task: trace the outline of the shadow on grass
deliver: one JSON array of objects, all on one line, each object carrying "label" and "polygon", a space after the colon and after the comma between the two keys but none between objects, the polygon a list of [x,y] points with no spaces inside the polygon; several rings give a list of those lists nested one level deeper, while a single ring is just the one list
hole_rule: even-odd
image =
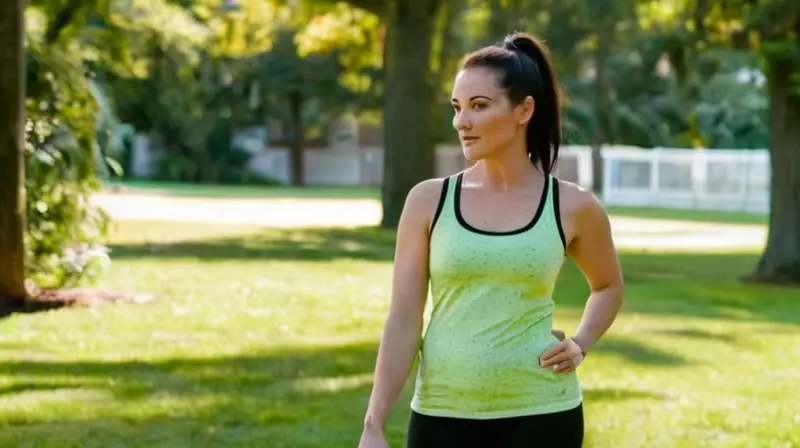
[{"label": "shadow on grass", "polygon": [[592,351],[603,353],[608,353],[622,358],[629,363],[647,366],[662,367],[679,366],[687,364],[687,361],[681,356],[663,351],[652,347],[649,347],[632,340],[623,339],[608,335],[598,342]]},{"label": "shadow on grass", "polygon": [[0,397],[21,393],[30,392],[41,392],[56,391],[75,388],[80,388],[81,386],[68,383],[68,382],[43,383],[29,382],[18,382],[11,385],[0,387]]},{"label": "shadow on grass", "polygon": [[[800,325],[800,302],[796,299],[800,294],[800,288],[760,285],[742,282],[741,277],[755,268],[759,255],[750,253],[664,253],[622,252],[620,256],[626,284],[626,296],[621,314],[675,315],[699,318],[720,319],[735,321],[762,321],[783,324]],[[583,309],[589,290],[582,275],[573,262],[568,261],[561,273],[555,294],[556,305]],[[703,334],[689,330],[676,330],[675,336],[702,339],[719,338],[711,334]]]},{"label": "shadow on grass", "polygon": [[372,227],[350,228],[268,229],[252,235],[239,235],[227,237],[168,243],[154,243],[111,245],[112,256],[115,260],[130,258],[189,258],[207,260],[247,259],[324,261],[341,258],[348,258],[375,261],[389,261],[393,259],[395,236],[394,232]]},{"label": "shadow on grass", "polygon": [[[172,359],[150,362],[126,361],[11,361],[0,364],[0,376],[12,381],[0,391],[5,410],[0,412],[0,446],[10,446],[25,443],[37,446],[257,446],[313,447],[318,446],[345,447],[356,446],[369,393],[377,347],[373,343],[350,346],[190,359]],[[401,414],[394,429],[404,425]]]},{"label": "shadow on grass", "polygon": [[298,198],[321,199],[380,199],[380,189],[365,187],[290,187],[274,185],[209,184],[200,184],[169,182],[131,181],[126,180],[121,182],[108,182],[109,192],[120,194],[131,193],[138,195],[147,195],[167,197],[229,199],[294,199]]},{"label": "shadow on grass", "polygon": [[682,337],[692,339],[697,339],[721,342],[729,344],[734,344],[739,342],[733,335],[727,334],[717,334],[698,329],[682,328],[673,328],[665,329],[660,329],[651,330],[648,332],[671,336]]},{"label": "shadow on grass", "polygon": [[[75,386],[74,378],[86,379],[86,385],[93,386],[104,383],[115,396],[127,399],[155,393],[190,394],[197,392],[252,392],[247,388],[256,385],[264,395],[292,395],[299,392],[282,382],[307,378],[338,377],[372,372],[377,351],[377,344],[361,344],[341,347],[288,351],[209,358],[171,359],[150,362],[140,361],[85,361],[67,362],[54,360],[20,361],[8,361],[0,364],[0,375],[16,376],[30,379],[40,377],[47,379],[44,384],[50,385],[53,378],[70,378],[70,386]],[[7,387],[36,387],[37,382],[28,382]]]},{"label": "shadow on grass", "polygon": [[655,392],[623,389],[612,389],[608,388],[602,389],[594,389],[590,388],[583,391],[584,400],[588,403],[607,401],[617,401],[639,399],[656,400],[663,401],[669,399],[668,395]]},{"label": "shadow on grass", "polygon": [[[150,362],[124,361],[13,361],[0,364],[0,374],[12,382],[0,390],[0,395],[8,407],[0,411],[0,446],[15,446],[22,442],[39,446],[82,446],[91,439],[91,446],[259,446],[303,448],[324,446],[334,448],[356,446],[369,394],[377,344],[357,344],[341,347],[273,353],[259,353],[200,359],[173,359]],[[411,388],[407,387],[391,416],[387,433],[393,446],[403,446]],[[585,391],[587,401],[600,402],[608,400],[661,399],[659,395],[624,389],[589,389]]]},{"label": "shadow on grass", "polygon": [[763,225],[768,223],[768,216],[761,214],[755,214],[739,212],[710,211],[667,209],[632,207],[623,207],[611,206],[606,209],[613,216],[652,219],[660,219],[682,221],[714,223],[737,224]]},{"label": "shadow on grass", "polygon": [[[664,315],[683,315],[702,318],[717,318],[735,320],[760,320],[800,325],[800,301],[792,298],[800,295],[800,289],[743,283],[740,278],[755,268],[759,256],[751,253],[668,253],[622,252],[621,256],[627,291],[623,313],[640,313]],[[116,261],[150,259],[243,260],[326,261],[345,258],[372,261],[389,261],[393,260],[395,233],[371,227],[353,228],[262,229],[256,233],[169,243],[145,243],[112,245],[112,256]],[[585,280],[573,263],[568,261],[561,273],[555,296],[557,305],[582,309],[589,291]],[[685,333],[685,337],[704,337]]]}]

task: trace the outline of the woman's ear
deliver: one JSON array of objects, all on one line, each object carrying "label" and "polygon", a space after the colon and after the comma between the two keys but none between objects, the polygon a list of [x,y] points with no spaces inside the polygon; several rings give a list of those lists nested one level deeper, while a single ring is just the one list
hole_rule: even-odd
[{"label": "woman's ear", "polygon": [[517,107],[518,119],[518,123],[521,125],[527,125],[533,115],[535,108],[535,101],[531,96],[527,96]]}]

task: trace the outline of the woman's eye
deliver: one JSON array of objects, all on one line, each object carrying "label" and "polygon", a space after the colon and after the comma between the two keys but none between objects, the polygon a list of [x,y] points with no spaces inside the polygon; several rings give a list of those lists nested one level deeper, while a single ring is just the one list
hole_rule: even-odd
[{"label": "woman's eye", "polygon": [[481,104],[475,104],[472,106],[473,110],[477,111],[481,110],[485,108],[485,105]]}]

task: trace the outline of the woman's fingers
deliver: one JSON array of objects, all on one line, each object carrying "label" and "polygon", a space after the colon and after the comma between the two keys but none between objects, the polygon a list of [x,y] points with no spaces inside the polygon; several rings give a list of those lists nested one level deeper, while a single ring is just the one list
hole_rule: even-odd
[{"label": "woman's fingers", "polygon": [[554,373],[569,373],[575,370],[579,366],[582,361],[581,356],[576,356],[568,361],[557,364],[554,368]]},{"label": "woman's fingers", "polygon": [[554,372],[559,374],[564,373],[568,373],[575,369],[575,366],[570,362],[566,362],[564,363],[558,364],[558,365],[554,367]]},{"label": "woman's fingers", "polygon": [[570,341],[568,340],[563,340],[543,352],[540,358],[540,363],[542,367],[548,367],[567,360],[571,357],[567,352],[568,345]]},{"label": "woman's fingers", "polygon": [[558,373],[565,373],[573,370],[581,363],[583,358],[581,354],[581,350],[577,343],[571,339],[565,339],[547,350],[540,356],[540,366],[544,368],[551,368]]},{"label": "woman's fingers", "polygon": [[541,367],[550,367],[555,366],[561,363],[567,362],[574,356],[567,351],[562,351],[548,358],[545,358],[541,363]]}]

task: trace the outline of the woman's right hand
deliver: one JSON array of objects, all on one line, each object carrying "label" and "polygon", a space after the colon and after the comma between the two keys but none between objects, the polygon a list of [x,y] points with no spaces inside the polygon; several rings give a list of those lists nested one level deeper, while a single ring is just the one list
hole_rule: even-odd
[{"label": "woman's right hand", "polygon": [[362,433],[358,448],[390,448],[385,438],[385,436],[382,430],[375,428],[365,427]]}]

